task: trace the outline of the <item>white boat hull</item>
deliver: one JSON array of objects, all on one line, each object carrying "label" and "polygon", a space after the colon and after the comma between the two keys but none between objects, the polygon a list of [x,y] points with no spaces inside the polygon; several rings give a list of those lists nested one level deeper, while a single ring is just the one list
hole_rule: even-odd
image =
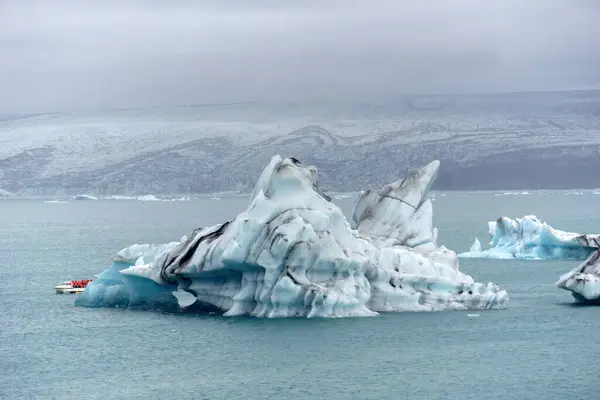
[{"label": "white boat hull", "polygon": [[56,285],[55,288],[56,294],[77,294],[82,292],[86,289],[83,287],[74,287],[71,285],[63,284],[59,284],[61,285]]},{"label": "white boat hull", "polygon": [[59,287],[55,287],[56,293],[59,294],[77,294],[82,292],[86,289],[84,288],[66,288],[68,287],[63,288]]}]

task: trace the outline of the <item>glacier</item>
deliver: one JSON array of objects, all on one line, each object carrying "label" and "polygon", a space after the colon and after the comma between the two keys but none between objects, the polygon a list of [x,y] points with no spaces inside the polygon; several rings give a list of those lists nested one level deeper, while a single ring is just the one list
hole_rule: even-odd
[{"label": "glacier", "polygon": [[579,234],[555,229],[546,223],[541,221],[534,215],[527,215],[521,218],[512,219],[506,216],[498,218],[498,220],[488,222],[488,232],[491,238],[489,249],[482,250],[477,237],[468,252],[460,253],[458,258],[512,259],[529,260],[544,260],[553,259],[557,260],[568,259],[584,260],[590,256],[595,250],[594,240],[598,235]]},{"label": "glacier", "polygon": [[288,317],[339,317],[374,316],[382,312],[455,310],[504,308],[508,301],[508,293],[492,283],[479,283],[460,271],[456,253],[437,244],[438,233],[432,222],[433,213],[428,194],[438,172],[440,162],[436,161],[377,191],[371,190],[360,192],[355,202],[351,225],[341,211],[319,187],[316,167],[276,155],[264,169],[254,188],[248,208],[230,222],[197,229],[179,241],[158,245],[133,245],[118,252],[109,268],[97,276],[77,298],[75,305],[94,307],[128,307],[158,309],[179,309],[174,292],[184,291],[194,296],[195,301],[184,309],[200,312],[216,312],[225,316]]}]

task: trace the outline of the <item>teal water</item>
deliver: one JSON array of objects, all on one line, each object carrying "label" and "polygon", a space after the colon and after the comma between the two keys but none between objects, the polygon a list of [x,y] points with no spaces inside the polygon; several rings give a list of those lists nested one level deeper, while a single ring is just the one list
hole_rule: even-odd
[{"label": "teal water", "polygon": [[[90,278],[111,264],[109,258],[118,250],[133,243],[174,241],[195,228],[230,219],[247,205],[247,198],[235,197],[218,200],[204,199],[187,202],[71,201],[66,204],[51,204],[38,200],[0,200],[0,392],[0,398],[9,399],[429,399],[600,399],[600,386],[596,374],[600,344],[595,338],[600,330],[599,308],[576,306],[570,294],[553,286],[559,275],[576,266],[576,261],[523,262],[483,260],[461,260],[462,269],[479,281],[492,281],[507,289],[511,299],[506,310],[480,311],[478,318],[468,318],[466,312],[410,313],[387,314],[374,318],[318,320],[267,320],[110,309],[93,309],[73,307],[74,296],[53,294],[53,284],[66,279]],[[487,221],[501,215],[518,216],[534,214],[559,229],[588,233],[600,233],[600,214],[597,207],[600,196],[589,193],[568,197],[563,191],[517,196],[496,196],[492,193],[450,193],[435,198],[434,210],[441,243],[457,251],[466,251],[477,234],[484,245],[487,241]],[[348,216],[352,206],[352,199],[336,200]]]}]

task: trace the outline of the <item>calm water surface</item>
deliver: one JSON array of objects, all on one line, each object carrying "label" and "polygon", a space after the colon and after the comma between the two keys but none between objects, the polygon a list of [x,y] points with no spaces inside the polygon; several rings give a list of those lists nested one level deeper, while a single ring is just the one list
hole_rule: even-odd
[{"label": "calm water surface", "polygon": [[[74,296],[53,294],[53,284],[65,279],[90,278],[109,265],[112,254],[131,243],[174,241],[193,229],[232,218],[247,205],[248,198],[234,197],[217,200],[202,199],[188,202],[72,201],[66,204],[52,204],[37,200],[0,200],[0,394],[1,399],[471,399],[600,399],[600,382],[596,375],[600,350],[600,309],[574,305],[570,294],[553,286],[559,275],[574,267],[578,262],[516,262],[485,260],[461,260],[461,268],[479,281],[492,281],[508,289],[511,300],[506,310],[481,311],[478,318],[467,318],[467,312],[409,313],[387,314],[374,318],[318,320],[266,320],[109,309],[92,309],[73,307]],[[502,215],[515,216],[534,214],[560,229],[586,233],[600,233],[599,196],[589,193],[573,197],[561,192],[499,197],[491,193],[455,193],[435,197],[434,210],[441,243],[457,251],[466,251],[477,234],[484,245],[487,241],[487,221]],[[335,200],[349,216],[353,199]]]}]

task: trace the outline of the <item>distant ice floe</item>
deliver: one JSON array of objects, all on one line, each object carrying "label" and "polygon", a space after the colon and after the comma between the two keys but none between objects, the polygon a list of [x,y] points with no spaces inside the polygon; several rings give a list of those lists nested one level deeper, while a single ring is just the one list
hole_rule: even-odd
[{"label": "distant ice floe", "polygon": [[476,237],[469,251],[471,253],[478,253],[482,251],[482,247],[480,242]]},{"label": "distant ice floe", "polygon": [[115,195],[111,195],[113,196],[107,196],[102,199],[106,200],[137,200],[137,197],[133,196]]},{"label": "distant ice floe", "polygon": [[73,196],[72,200],[98,200],[98,198],[92,195],[80,194],[81,195],[77,195]]},{"label": "distant ice floe", "polygon": [[492,283],[478,283],[460,270],[455,252],[437,244],[437,230],[433,225],[432,203],[428,199],[428,192],[438,173],[439,162],[435,161],[407,176],[380,189],[361,192],[356,200],[351,225],[340,209],[319,187],[316,167],[302,164],[297,159],[274,156],[257,181],[248,208],[230,222],[197,229],[179,241],[158,245],[134,245],[118,251],[111,266],[99,275],[76,299],[76,305],[94,307],[137,307],[155,309],[178,309],[182,307],[174,293],[183,290],[195,298],[186,308],[199,312],[214,312],[229,316],[249,315],[260,317],[333,317],[374,316],[380,312],[457,310],[503,308],[508,300],[507,292]]},{"label": "distant ice floe", "polygon": [[55,204],[67,204],[68,202],[69,201],[52,200],[48,200],[44,201],[44,203]]},{"label": "distant ice floe", "polygon": [[172,202],[177,202],[190,201],[193,199],[190,197],[184,196],[184,197],[168,199],[161,199],[161,201]]},{"label": "distant ice floe", "polygon": [[104,197],[105,200],[122,200],[145,201],[145,202],[152,201],[175,202],[187,201],[191,201],[192,199],[191,197],[185,196],[177,198],[165,199],[158,198],[154,195],[132,196],[116,195]]},{"label": "distant ice floe", "polygon": [[494,193],[494,196],[511,196],[526,195],[530,195],[531,193],[527,191],[516,191],[512,192],[508,192],[498,193]]},{"label": "distant ice floe", "polygon": [[560,259],[586,259],[595,250],[595,246],[590,246],[598,236],[561,231],[553,228],[533,215],[529,215],[522,218],[513,219],[506,217],[502,217],[495,221],[488,222],[488,232],[491,237],[490,248],[483,251],[477,237],[469,252],[461,253],[457,257],[464,258],[510,259],[535,260]]},{"label": "distant ice floe", "polygon": [[149,195],[140,196],[136,197],[136,200],[141,201],[160,201],[160,199],[153,195],[149,194]]}]

